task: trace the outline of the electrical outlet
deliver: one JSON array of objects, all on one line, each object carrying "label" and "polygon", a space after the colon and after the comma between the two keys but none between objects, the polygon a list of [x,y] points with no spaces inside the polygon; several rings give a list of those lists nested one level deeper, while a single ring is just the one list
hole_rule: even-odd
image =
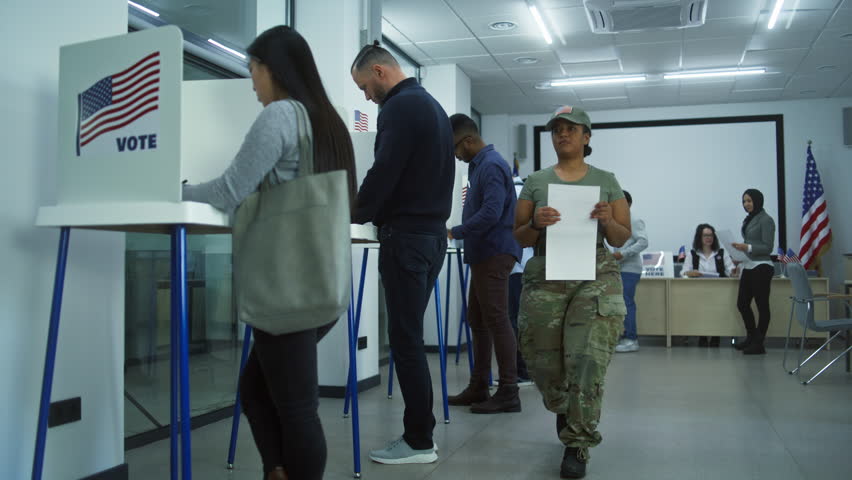
[{"label": "electrical outlet", "polygon": [[357,348],[358,350],[362,350],[367,348],[367,336],[363,336],[358,338],[358,344]]},{"label": "electrical outlet", "polygon": [[81,397],[76,397],[68,399],[50,403],[48,422],[48,427],[50,428],[81,420]]}]

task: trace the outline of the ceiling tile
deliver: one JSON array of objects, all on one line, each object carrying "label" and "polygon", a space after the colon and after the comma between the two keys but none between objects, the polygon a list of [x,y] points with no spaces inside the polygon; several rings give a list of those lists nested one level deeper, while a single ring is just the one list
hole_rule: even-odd
[{"label": "ceiling tile", "polygon": [[800,10],[813,10],[817,9],[834,10],[841,1],[842,0],[794,0],[790,5],[790,7],[794,7]]},{"label": "ceiling tile", "polygon": [[528,81],[541,82],[549,80],[563,78],[562,70],[557,64],[556,66],[544,67],[532,67],[516,69],[507,69],[506,72],[512,79],[519,82]]},{"label": "ceiling tile", "polygon": [[834,15],[826,26],[827,29],[835,29],[852,30],[852,3],[847,2],[843,5],[851,5],[847,8],[842,8],[837,10]]},{"label": "ceiling tile", "polygon": [[618,56],[616,49],[614,45],[614,40],[611,35],[596,35],[591,33],[583,37],[582,41],[576,41],[573,36],[565,47],[561,45],[555,47],[555,50],[562,63],[575,63],[617,60]]},{"label": "ceiling tile", "polygon": [[680,42],[683,40],[684,30],[690,29],[668,29],[666,30],[655,30],[640,32],[618,33],[614,35],[616,45],[620,46],[623,45],[658,43]]},{"label": "ceiling tile", "polygon": [[[622,109],[631,107],[629,98],[625,96],[626,97],[608,97],[583,99],[581,103],[585,110],[593,111],[589,116],[593,119],[595,110],[599,110]],[[594,147],[594,142],[590,140],[590,146]]]},{"label": "ceiling tile", "polygon": [[548,47],[541,35],[501,35],[497,36],[480,37],[481,41],[492,55],[519,53],[534,51],[539,51]]},{"label": "ceiling tile", "polygon": [[[491,14],[491,10],[481,10],[472,16],[461,16],[474,35],[479,36],[522,35],[540,35],[539,30],[528,9],[516,1],[513,5],[519,10],[517,14],[482,15],[487,12]],[[517,27],[511,30],[500,31],[491,29],[489,25],[499,21],[510,21],[515,23]]]},{"label": "ceiling tile", "polygon": [[852,56],[847,49],[837,47],[828,49],[812,49],[801,63],[797,72],[799,74],[819,74],[825,72],[845,72],[848,74],[852,69]]},{"label": "ceiling tile", "polygon": [[573,77],[582,76],[593,76],[615,74],[619,74],[622,72],[620,63],[616,60],[591,62],[569,63],[563,63],[562,67],[566,74]]},{"label": "ceiling tile", "polygon": [[782,30],[776,30],[763,33],[758,33],[753,36],[747,47],[748,50],[770,50],[800,48],[809,48],[819,33],[818,31],[813,31],[799,32],[795,34],[791,34]]},{"label": "ceiling tile", "polygon": [[570,8],[544,9],[544,17],[550,19],[549,24],[556,26],[565,38],[572,37],[579,35],[583,36],[588,35],[592,36],[597,35],[592,33],[586,13],[584,8],[582,6]]},{"label": "ceiling tile", "polygon": [[[446,0],[450,7],[466,20],[470,17],[480,16],[484,14],[504,16],[506,20],[517,21],[520,14],[524,14],[528,17],[531,16],[529,11],[523,3],[515,0]],[[507,15],[516,17],[508,19]]]},{"label": "ceiling tile", "polygon": [[852,24],[847,29],[829,29],[823,30],[816,41],[813,45],[813,48],[835,48],[839,47],[847,50],[852,49]]},{"label": "ceiling tile", "polygon": [[679,93],[679,99],[680,103],[687,104],[720,102],[727,102],[734,82],[730,81],[704,84],[691,84],[681,81]]},{"label": "ceiling tile", "polygon": [[611,84],[607,85],[595,85],[575,86],[572,88],[582,101],[586,102],[586,99],[601,98],[627,98],[627,92],[624,84]]},{"label": "ceiling tile", "polygon": [[538,0],[538,4],[543,8],[554,8],[577,7],[583,7],[583,0]]},{"label": "ceiling tile", "polygon": [[[552,66],[558,66],[560,62],[552,50],[545,50],[547,51],[530,52],[496,55],[494,57],[498,64],[507,69],[530,68],[536,68]],[[520,64],[514,60],[523,57],[529,57],[538,59],[538,63],[527,65]]]},{"label": "ceiling tile", "polygon": [[386,19],[382,17],[382,34],[388,37],[392,42],[398,46],[407,45],[412,43],[392,24]]},{"label": "ceiling tile", "polygon": [[666,44],[654,44],[630,46],[620,46],[619,49],[621,61],[624,73],[646,73],[675,71],[680,70],[681,60],[681,51],[682,47],[681,43],[670,43]]},{"label": "ceiling tile", "polygon": [[791,75],[783,74],[769,74],[767,75],[744,76],[735,78],[734,91],[758,90],[775,89],[783,89],[786,85]]},{"label": "ceiling tile", "polygon": [[795,75],[791,78],[786,87],[785,92],[797,92],[814,89],[820,91],[825,91],[831,93],[842,85],[848,74],[833,72],[825,72],[827,73],[815,75]]},{"label": "ceiling tile", "polygon": [[682,69],[696,69],[731,66],[735,66],[739,64],[748,41],[748,37],[728,37],[721,38],[690,40],[684,42]]},{"label": "ceiling tile", "polygon": [[839,97],[852,97],[852,77],[851,77],[845,81],[838,90],[836,90],[834,96]]},{"label": "ceiling tile", "polygon": [[780,88],[778,89],[755,90],[747,91],[734,91],[730,93],[728,98],[733,102],[746,102],[767,101],[780,100],[784,89]]},{"label": "ceiling tile", "polygon": [[419,0],[415,1],[399,0],[383,0],[382,5],[382,16],[408,37],[412,42],[435,41],[450,39],[468,38],[471,34],[467,28],[453,11],[449,9],[443,0]]},{"label": "ceiling tile", "polygon": [[481,55],[486,55],[487,53],[478,40],[470,38],[471,39],[461,39],[432,42],[416,42],[417,47],[434,59],[445,57],[457,57]]},{"label": "ceiling tile", "polygon": [[764,3],[764,0],[713,0],[708,3],[706,20],[715,19],[737,17],[747,17],[753,19],[757,18]]},{"label": "ceiling tile", "polygon": [[806,47],[801,49],[763,50],[747,51],[741,64],[744,67],[763,66],[774,72],[794,73],[808,52]]},{"label": "ceiling tile", "polygon": [[503,69],[491,70],[481,70],[460,65],[461,70],[467,75],[472,82],[493,82],[510,81],[510,79]]},{"label": "ceiling tile", "polygon": [[461,68],[481,71],[498,70],[503,71],[490,55],[480,55],[476,56],[454,57],[443,57],[435,59],[441,63],[454,63],[460,66]]},{"label": "ceiling tile", "polygon": [[683,29],[685,39],[690,40],[706,38],[733,37],[749,36],[754,33],[755,21],[753,18],[745,17],[734,17],[732,18],[727,18],[707,20],[704,25],[700,27]]}]

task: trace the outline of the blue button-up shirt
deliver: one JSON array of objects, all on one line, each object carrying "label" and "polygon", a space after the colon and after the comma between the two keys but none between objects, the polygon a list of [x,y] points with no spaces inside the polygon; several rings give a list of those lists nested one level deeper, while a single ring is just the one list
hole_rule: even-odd
[{"label": "blue button-up shirt", "polygon": [[481,150],[471,161],[468,168],[469,186],[462,214],[462,225],[455,226],[451,230],[453,237],[464,240],[464,262],[470,264],[476,264],[496,255],[505,254],[511,255],[517,260],[521,258],[521,248],[512,235],[516,202],[516,197],[512,174],[507,163],[491,144]]}]

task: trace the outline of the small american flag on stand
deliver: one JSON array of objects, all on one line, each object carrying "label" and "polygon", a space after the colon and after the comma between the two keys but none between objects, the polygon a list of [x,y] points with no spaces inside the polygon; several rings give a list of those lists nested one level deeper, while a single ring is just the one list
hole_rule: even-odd
[{"label": "small american flag on stand", "polygon": [[81,149],[100,136],[111,131],[126,127],[145,115],[158,109],[159,92],[160,60],[159,51],[146,56],[125,70],[101,79],[78,96],[77,149],[77,155],[80,156]]},{"label": "small american flag on stand", "polygon": [[685,261],[685,255],[686,257],[685,250],[685,246],[683,245],[679,248],[678,252],[677,261],[681,262]]},{"label": "small american flag on stand", "polygon": [[798,257],[792,249],[788,248],[786,256],[787,256],[787,262],[790,263],[801,263],[800,259]]},{"label": "small american flag on stand", "polygon": [[777,261],[785,264],[790,263],[790,259],[786,254],[783,248],[779,247],[777,250]]},{"label": "small american flag on stand", "polygon": [[461,196],[462,203],[462,207],[464,207],[468,190],[468,186],[467,184],[463,186]]},{"label": "small american flag on stand", "polygon": [[809,269],[817,263],[821,255],[830,248],[832,236],[823,188],[817,166],[809,144],[807,148],[807,155],[803,199],[802,227],[800,237],[800,247],[799,257],[805,269]]},{"label": "small american flag on stand", "polygon": [[367,132],[369,127],[368,114],[364,113],[359,110],[354,110],[354,130],[357,132]]}]

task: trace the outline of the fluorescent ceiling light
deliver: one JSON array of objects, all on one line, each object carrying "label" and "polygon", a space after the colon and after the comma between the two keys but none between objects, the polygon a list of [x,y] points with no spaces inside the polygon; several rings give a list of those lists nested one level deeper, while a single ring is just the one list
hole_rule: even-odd
[{"label": "fluorescent ceiling light", "polygon": [[646,80],[647,76],[643,74],[641,75],[609,76],[587,77],[580,77],[571,79],[555,80],[550,82],[550,86],[555,87],[569,86],[588,85],[600,84],[623,83],[637,82]]},{"label": "fluorescent ceiling light", "polygon": [[160,14],[155,11],[152,10],[134,2],[128,0],[128,4],[132,7],[144,12],[150,15],[155,17],[159,17]]},{"label": "fluorescent ceiling light", "polygon": [[769,29],[773,29],[776,23],[782,7],[784,0],[776,0],[775,5],[772,11],[767,27]]},{"label": "fluorescent ceiling light", "polygon": [[529,2],[528,6],[531,13],[543,36],[545,40],[548,45],[552,44],[552,38],[545,25],[543,19],[540,14],[537,8],[534,4],[530,3]]},{"label": "fluorescent ceiling light", "polygon": [[246,59],[246,55],[243,54],[238,51],[228,47],[212,39],[208,39],[207,41],[215,46],[232,54],[244,60]]},{"label": "fluorescent ceiling light", "polygon": [[762,67],[758,68],[736,69],[709,71],[687,71],[683,72],[667,73],[663,75],[664,80],[677,79],[705,78],[712,77],[721,77],[732,76],[749,75],[762,74],[766,73],[766,69]]}]

